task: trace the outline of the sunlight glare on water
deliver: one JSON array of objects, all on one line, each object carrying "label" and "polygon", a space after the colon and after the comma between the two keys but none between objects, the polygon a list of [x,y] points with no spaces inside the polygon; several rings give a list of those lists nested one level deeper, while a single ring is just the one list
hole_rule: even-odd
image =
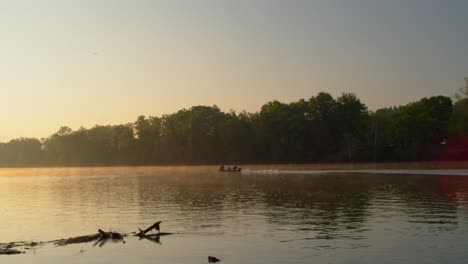
[{"label": "sunlight glare on water", "polygon": [[436,174],[382,174],[374,172],[308,173],[292,172],[270,173],[219,173],[214,168],[200,167],[157,167],[151,168],[38,169],[0,170],[0,243],[15,241],[46,241],[96,233],[97,229],[113,230],[129,234],[160,220],[162,231],[175,233],[161,238],[160,244],[131,237],[126,238],[126,243],[109,243],[100,248],[92,243],[58,247],[47,245],[17,256],[0,256],[0,263],[109,263],[206,263],[208,255],[218,256],[225,263],[313,263],[355,263],[468,263],[468,176],[447,175],[440,171]]}]

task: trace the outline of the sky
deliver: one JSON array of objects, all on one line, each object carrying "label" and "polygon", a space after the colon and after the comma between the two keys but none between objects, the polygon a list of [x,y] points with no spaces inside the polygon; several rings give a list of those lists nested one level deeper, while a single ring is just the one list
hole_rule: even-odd
[{"label": "sky", "polygon": [[0,141],[4,142],[17,137],[47,137],[63,126],[74,128],[133,122],[139,115],[158,116],[196,105],[216,105],[225,111],[233,110],[255,112],[267,101],[276,100],[289,102],[312,97],[322,90],[337,96],[344,92],[353,92],[372,110],[406,103],[435,95],[451,96],[464,84],[463,77],[468,75],[468,1],[464,0],[308,0],[230,0],[170,0],[164,1],[124,0],[29,0],[0,0]]}]

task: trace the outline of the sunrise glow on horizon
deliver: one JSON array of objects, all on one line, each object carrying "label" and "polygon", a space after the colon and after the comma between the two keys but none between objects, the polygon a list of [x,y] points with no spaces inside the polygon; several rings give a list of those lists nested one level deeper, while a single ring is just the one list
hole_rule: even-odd
[{"label": "sunrise glow on horizon", "polygon": [[404,1],[328,1],[324,0],[304,1],[113,1],[1,1],[0,6],[0,72],[0,106],[1,116],[0,143],[18,137],[47,137],[63,126],[74,128],[133,122],[140,115],[160,115],[196,105],[216,105],[225,111],[233,110],[255,112],[267,101],[276,100],[288,102],[310,97],[323,90],[337,96],[344,92],[354,92],[371,109],[403,104],[433,95],[451,96],[462,84],[468,68],[468,31],[464,29],[468,22],[468,2],[455,0],[449,1],[422,0]]}]

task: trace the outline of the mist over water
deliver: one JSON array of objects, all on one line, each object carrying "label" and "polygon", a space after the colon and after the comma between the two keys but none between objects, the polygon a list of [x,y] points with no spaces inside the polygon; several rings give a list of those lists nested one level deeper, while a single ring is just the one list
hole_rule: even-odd
[{"label": "mist over water", "polygon": [[287,170],[269,169],[267,170],[244,170],[243,173],[250,174],[319,174],[354,174],[352,173],[361,174],[389,174],[412,175],[449,175],[468,176],[468,170],[458,169],[432,170],[410,169],[405,170],[385,169],[371,169],[351,170],[347,169],[335,170]]},{"label": "mist over water", "polygon": [[262,170],[257,167],[245,168],[244,173],[219,173],[216,168],[200,167],[115,168],[66,169],[28,169],[0,171],[0,242],[31,240],[43,241],[95,233],[98,228],[129,233],[148,226],[158,220],[162,220],[161,231],[176,233],[161,238],[160,244],[128,236],[127,243],[109,243],[100,248],[91,243],[62,247],[44,246],[20,256],[0,256],[0,260],[15,263],[129,263],[206,263],[208,254],[216,256],[226,263],[466,263],[468,259],[468,177],[441,170],[434,174],[414,171],[410,175],[394,171],[390,174],[373,171],[310,171],[298,166],[266,173],[270,168]]}]

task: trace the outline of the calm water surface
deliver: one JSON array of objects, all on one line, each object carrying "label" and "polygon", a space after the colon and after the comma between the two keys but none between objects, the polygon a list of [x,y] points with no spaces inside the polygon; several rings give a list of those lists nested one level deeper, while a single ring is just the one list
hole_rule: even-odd
[{"label": "calm water surface", "polygon": [[0,256],[0,263],[206,263],[208,255],[218,256],[225,263],[468,263],[468,177],[461,175],[417,175],[362,173],[317,173],[250,171],[240,174],[220,173],[211,168],[201,167],[173,168],[126,168],[27,170],[1,170],[0,175],[0,242],[32,240],[44,241],[96,233],[98,228],[129,233],[148,226],[158,220],[162,221],[162,231],[176,233],[161,238],[160,243],[128,237],[125,243],[108,243],[101,247],[85,244],[62,247],[44,246],[19,256]]}]

